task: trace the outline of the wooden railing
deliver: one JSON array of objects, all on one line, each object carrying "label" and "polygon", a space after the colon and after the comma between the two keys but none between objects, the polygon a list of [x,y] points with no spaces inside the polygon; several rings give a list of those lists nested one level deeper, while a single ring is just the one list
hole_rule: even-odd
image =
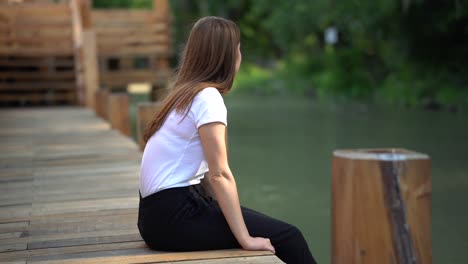
[{"label": "wooden railing", "polygon": [[0,104],[38,102],[54,103],[59,102],[76,103],[76,80],[74,59],[75,51],[73,37],[75,33],[73,30],[70,5],[64,4],[40,3],[17,3],[1,2],[0,7]]},{"label": "wooden railing", "polygon": [[155,89],[165,87],[170,76],[171,72],[169,68],[168,60],[172,52],[170,46],[170,18],[167,8],[167,1],[159,0],[155,0],[153,10],[125,10],[115,9],[93,10],[92,13],[93,24],[97,34],[97,47],[99,58],[100,83],[102,88],[113,90],[124,90],[129,83],[140,82],[147,82],[152,84]]}]

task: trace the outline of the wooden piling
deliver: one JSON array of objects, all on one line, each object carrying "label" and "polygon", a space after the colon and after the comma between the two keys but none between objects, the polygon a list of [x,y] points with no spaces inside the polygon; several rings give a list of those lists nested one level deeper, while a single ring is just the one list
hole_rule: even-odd
[{"label": "wooden piling", "polygon": [[103,90],[98,90],[95,94],[95,111],[96,115],[104,119],[104,120],[108,120],[108,103],[109,91],[105,89],[101,89]]},{"label": "wooden piling", "polygon": [[84,40],[83,44],[84,62],[84,77],[86,96],[86,105],[88,108],[95,109],[95,103],[96,105],[94,94],[99,88],[99,81],[98,66],[96,46],[96,36],[93,30],[89,29],[83,31],[83,36]]},{"label": "wooden piling", "polygon": [[154,117],[161,108],[162,104],[162,102],[146,102],[142,103],[138,103],[137,123],[137,136],[139,144],[141,150],[144,150],[146,144],[143,140],[143,135],[145,131],[145,129],[148,124]]},{"label": "wooden piling", "polygon": [[131,136],[130,122],[129,113],[129,96],[125,93],[111,93],[108,98],[108,116],[112,129],[116,129],[122,133],[122,134],[127,136]]},{"label": "wooden piling", "polygon": [[333,153],[332,170],[332,264],[374,263],[389,264],[430,264],[432,257],[431,232],[431,160],[427,155],[402,149],[370,149],[366,150],[338,150]]}]

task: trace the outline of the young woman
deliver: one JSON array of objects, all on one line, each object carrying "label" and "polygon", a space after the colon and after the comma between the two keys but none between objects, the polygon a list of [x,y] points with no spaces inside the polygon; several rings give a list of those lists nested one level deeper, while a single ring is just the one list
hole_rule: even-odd
[{"label": "young woman", "polygon": [[287,263],[316,263],[301,232],[294,226],[240,205],[235,180],[228,163],[226,141],[227,111],[221,94],[227,94],[230,90],[241,62],[240,41],[240,33],[236,24],[228,20],[216,17],[206,17],[199,20],[191,30],[178,71],[174,87],[163,103],[162,108],[146,128],[144,138],[146,145],[143,155],[140,174],[140,199],[138,225],[141,236],[150,248],[159,250],[178,251],[212,250],[216,249],[241,248],[248,250],[267,250],[275,253],[279,258]]}]

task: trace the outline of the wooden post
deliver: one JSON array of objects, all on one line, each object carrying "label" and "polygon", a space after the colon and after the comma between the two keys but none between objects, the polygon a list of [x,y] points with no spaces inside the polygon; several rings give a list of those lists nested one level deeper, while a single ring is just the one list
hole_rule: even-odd
[{"label": "wooden post", "polygon": [[432,260],[431,227],[431,160],[427,155],[402,149],[370,149],[366,150],[338,150],[333,153],[332,170],[332,264],[339,264],[376,263],[383,264],[430,264]]},{"label": "wooden post", "polygon": [[104,89],[102,90],[100,90],[95,93],[95,102],[96,100],[95,108],[96,115],[106,120],[108,120],[108,103],[109,91]]},{"label": "wooden post", "polygon": [[153,10],[155,14],[158,18],[166,18],[169,16],[169,12],[168,1],[166,0],[153,0]]},{"label": "wooden post", "polygon": [[144,103],[140,103],[138,104],[137,123],[137,136],[141,151],[142,150],[144,150],[146,144],[143,140],[143,137],[146,127],[149,123],[154,117],[161,108],[162,104],[162,102],[146,102]]},{"label": "wooden post", "polygon": [[166,98],[169,93],[169,89],[163,88],[158,88],[160,89],[155,89],[153,93],[154,94],[153,99],[153,100],[158,101],[162,101]]},{"label": "wooden post", "polygon": [[97,49],[96,34],[92,26],[91,5],[91,0],[77,0],[78,8],[82,25],[83,51],[83,72],[85,99],[86,106],[91,109],[95,109],[95,103],[94,99],[95,93],[99,88],[99,80],[97,54]]},{"label": "wooden post", "polygon": [[73,42],[74,58],[75,68],[75,76],[77,88],[77,96],[79,105],[85,105],[85,82],[83,74],[84,74],[84,69],[83,37],[83,31],[82,24],[79,7],[77,0],[70,0],[69,5],[71,13],[72,28]]},{"label": "wooden post", "polygon": [[84,43],[83,47],[85,68],[84,66],[85,89],[86,95],[86,106],[92,109],[95,109],[95,105],[94,96],[99,87],[98,61],[97,60],[96,35],[94,30],[90,29],[83,32]]},{"label": "wooden post", "polygon": [[78,4],[79,6],[80,13],[83,29],[84,30],[92,29],[92,24],[93,26],[92,20],[92,16],[91,11],[92,7],[91,0],[79,0]]},{"label": "wooden post", "polygon": [[130,126],[129,109],[129,96],[125,93],[111,93],[108,98],[108,116],[112,129],[116,129],[126,136],[131,136]]}]

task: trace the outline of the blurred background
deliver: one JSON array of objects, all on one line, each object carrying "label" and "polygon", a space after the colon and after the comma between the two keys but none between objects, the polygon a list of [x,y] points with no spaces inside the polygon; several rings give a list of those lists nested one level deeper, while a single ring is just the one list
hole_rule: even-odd
[{"label": "blurred background", "polygon": [[[172,69],[176,67],[188,33],[194,22],[201,17],[211,15],[224,17],[235,21],[241,30],[241,46],[243,61],[232,92],[224,98],[228,108],[230,165],[238,182],[241,201],[244,205],[296,225],[302,230],[314,255],[320,263],[330,263],[330,240],[331,156],[333,150],[345,148],[376,148],[401,147],[428,154],[432,159],[433,263],[467,263],[466,241],[468,214],[464,206],[468,200],[468,117],[468,2],[460,0],[435,1],[421,0],[363,0],[359,1],[309,0],[282,1],[278,0],[170,0],[169,5],[171,29],[170,54],[167,58],[167,66]],[[92,5],[95,10],[114,8],[146,10],[152,8],[153,0],[93,0]],[[136,112],[138,102],[158,100],[154,94],[140,92],[130,95],[130,108],[133,136],[136,140]],[[135,59],[134,65],[145,67],[148,61]],[[117,91],[126,87],[113,87]],[[114,62],[107,62],[111,69]]]},{"label": "blurred background", "polygon": [[[334,149],[396,147],[411,149],[430,155],[433,161],[433,263],[465,263],[467,255],[465,251],[468,215],[461,207],[468,202],[468,120],[466,114],[468,103],[468,2],[459,0],[447,1],[395,0],[362,1],[304,0],[283,1],[277,0],[198,0],[171,0],[173,55],[170,61],[172,68],[176,66],[191,26],[200,17],[211,15],[232,19],[240,27],[243,62],[232,93],[224,98],[228,108],[230,156],[231,167],[238,181],[241,200],[244,205],[297,225],[303,232],[313,253],[321,263],[330,263],[330,196],[331,154]],[[137,0],[94,0],[94,8],[151,8],[151,1]]]},{"label": "blurred background", "polygon": [[[238,180],[241,199],[245,205],[297,225],[305,235],[312,251],[320,263],[330,263],[330,174],[331,154],[334,149],[348,148],[401,147],[429,154],[433,160],[433,263],[465,263],[467,255],[465,251],[468,215],[461,207],[467,202],[468,180],[468,119],[466,113],[468,103],[468,1],[381,0],[347,1],[319,0],[314,1],[304,0],[285,1],[275,0],[199,0],[170,0],[174,56],[170,64],[175,67],[190,28],[199,17],[211,15],[229,18],[238,24],[242,33],[241,46],[243,61],[232,93],[224,98],[228,107],[230,156],[233,171]],[[150,1],[94,0],[95,8],[115,7],[150,8]]]}]

